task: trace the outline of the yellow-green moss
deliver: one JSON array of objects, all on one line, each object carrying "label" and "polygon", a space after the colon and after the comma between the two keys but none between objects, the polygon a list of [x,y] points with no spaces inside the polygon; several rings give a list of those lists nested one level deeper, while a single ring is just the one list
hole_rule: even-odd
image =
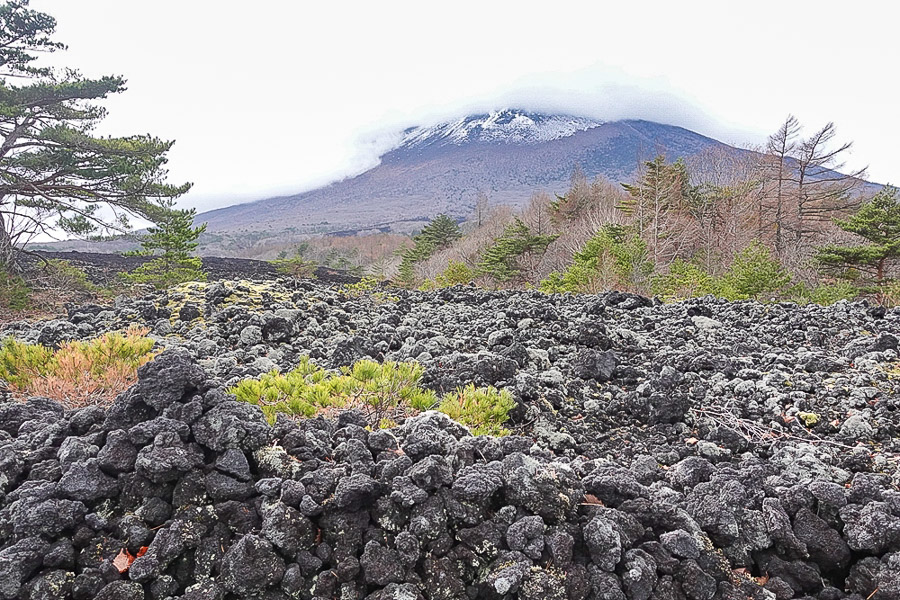
[{"label": "yellow-green moss", "polygon": [[[221,282],[229,293],[222,303],[221,307],[238,306],[246,308],[252,312],[260,312],[271,308],[272,301],[276,303],[291,303],[291,293],[283,289],[276,282],[253,282],[246,280]],[[205,303],[205,297],[211,283],[201,282],[187,282],[173,287],[168,290],[169,303],[165,306],[171,311],[170,322],[174,325],[178,320],[180,311],[186,304],[191,303],[201,306]],[[267,293],[271,301],[263,300]],[[203,317],[198,317],[197,321],[202,322]]]},{"label": "yellow-green moss", "polygon": [[798,416],[804,423],[807,427],[811,427],[817,424],[820,420],[820,416],[816,413],[804,412],[799,412]]}]

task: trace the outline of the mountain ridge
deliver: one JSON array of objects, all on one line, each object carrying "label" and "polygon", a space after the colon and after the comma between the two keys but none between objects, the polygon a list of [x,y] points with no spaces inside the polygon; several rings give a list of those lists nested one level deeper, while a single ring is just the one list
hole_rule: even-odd
[{"label": "mountain ridge", "polygon": [[278,196],[204,212],[197,216],[197,222],[207,222],[209,232],[237,232],[288,231],[299,234],[326,233],[337,230],[362,229],[389,222],[396,231],[410,230],[441,211],[461,218],[469,213],[479,192],[487,195],[494,204],[523,205],[535,190],[564,191],[576,165],[589,177],[601,175],[615,181],[628,181],[641,162],[661,153],[673,160],[714,146],[732,148],[726,144],[684,128],[642,120],[605,121],[567,115],[551,115],[510,109],[466,117],[427,127],[406,128],[402,142],[382,155],[378,165],[362,173],[298,194]]},{"label": "mountain ridge", "polygon": [[454,121],[450,121],[431,126],[410,127],[404,130],[404,138],[396,149],[415,149],[436,144],[491,143],[536,143],[563,138],[578,132],[602,125],[604,121],[564,114],[547,114],[514,109],[503,110],[466,116]]}]

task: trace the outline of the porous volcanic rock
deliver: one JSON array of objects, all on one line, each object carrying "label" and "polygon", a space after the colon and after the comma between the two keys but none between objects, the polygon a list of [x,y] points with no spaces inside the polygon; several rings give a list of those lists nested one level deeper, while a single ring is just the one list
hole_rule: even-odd
[{"label": "porous volcanic rock", "polygon": [[[894,378],[900,314],[846,301],[827,307],[698,299],[671,305],[621,293],[578,296],[452,288],[429,293],[398,291],[362,296],[318,283],[226,282],[190,285],[101,308],[74,307],[66,321],[91,336],[141,321],[151,328],[162,354],[139,371],[139,381],[110,407],[69,410],[47,399],[0,402],[0,600],[59,598],[410,600],[422,598],[696,600],[741,599],[887,600],[900,597],[900,512],[897,384]],[[466,428],[433,411],[406,418],[389,431],[371,430],[359,413],[266,423],[259,408],[237,402],[225,392],[230,384],[274,367],[291,369],[305,353],[327,369],[367,356],[379,360],[417,360],[425,366],[424,384],[440,392],[471,383],[507,388],[516,399],[508,437],[472,436]],[[0,333],[28,341],[64,339],[70,329],[57,323],[13,323]],[[124,573],[112,562],[123,552],[139,556]]]}]

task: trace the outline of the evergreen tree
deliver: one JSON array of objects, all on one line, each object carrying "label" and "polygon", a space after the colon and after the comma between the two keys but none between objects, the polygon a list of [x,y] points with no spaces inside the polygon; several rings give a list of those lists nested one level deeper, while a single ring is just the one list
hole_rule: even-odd
[{"label": "evergreen tree", "polygon": [[171,185],[165,182],[166,153],[173,144],[148,135],[122,137],[96,137],[91,133],[106,114],[104,109],[91,102],[125,90],[124,78],[116,76],[89,79],[70,69],[58,71],[35,65],[38,54],[64,49],[64,44],[50,40],[57,24],[52,16],[28,8],[28,0],[15,0],[0,4],[0,172],[0,269],[16,270],[19,247],[35,235],[62,233],[83,236],[98,233],[123,232],[128,230],[128,215],[149,218],[158,212],[152,198],[176,198],[188,190],[191,184]]},{"label": "evergreen tree", "polygon": [[402,258],[399,269],[398,282],[404,285],[411,285],[415,283],[415,277],[414,265],[427,259],[436,252],[449,246],[462,236],[459,226],[455,220],[445,214],[439,214],[425,226],[420,233],[413,237],[414,247],[403,250],[400,254]]},{"label": "evergreen tree", "polygon": [[502,235],[493,242],[483,253],[477,269],[482,274],[487,275],[501,282],[507,282],[521,275],[521,269],[517,264],[519,259],[527,253],[541,253],[546,250],[547,246],[559,237],[558,235],[547,235],[533,234],[528,226],[520,218],[515,218],[513,222],[506,227]]},{"label": "evergreen tree", "polygon": [[563,273],[555,272],[541,283],[540,289],[548,293],[579,292],[596,292],[608,289],[623,289],[642,290],[647,278],[653,272],[654,264],[648,260],[647,243],[629,228],[618,225],[605,225],[598,230],[573,257],[573,262]]},{"label": "evergreen tree", "polygon": [[846,279],[859,279],[861,275],[867,283],[879,287],[889,280],[889,268],[900,256],[900,201],[895,187],[885,186],[853,215],[846,220],[836,220],[836,224],[843,230],[858,235],[869,243],[852,246],[829,245],[819,248],[816,259],[825,270],[831,271]]},{"label": "evergreen tree", "polygon": [[651,291],[666,300],[676,300],[697,297],[712,293],[716,291],[714,278],[700,265],[677,258],[668,268],[667,272],[653,277],[651,284]]},{"label": "evergreen tree", "polygon": [[447,247],[454,241],[461,237],[461,232],[458,223],[446,214],[439,214],[424,228],[418,237],[419,237],[433,248],[438,249]]},{"label": "evergreen tree", "polygon": [[791,281],[791,276],[776,257],[772,255],[769,249],[758,241],[754,241],[735,256],[734,260],[722,277],[715,284],[715,294],[729,300],[737,300],[754,299],[763,301],[768,300],[767,296],[777,296]]},{"label": "evergreen tree", "polygon": [[148,228],[148,233],[141,241],[143,250],[141,254],[156,257],[125,276],[131,281],[152,284],[159,288],[163,288],[187,281],[204,281],[206,276],[202,269],[202,259],[190,255],[198,246],[198,238],[206,229],[206,224],[193,228],[193,222],[196,215],[196,209],[180,210],[174,208],[174,199],[162,200],[155,218],[158,226]]}]

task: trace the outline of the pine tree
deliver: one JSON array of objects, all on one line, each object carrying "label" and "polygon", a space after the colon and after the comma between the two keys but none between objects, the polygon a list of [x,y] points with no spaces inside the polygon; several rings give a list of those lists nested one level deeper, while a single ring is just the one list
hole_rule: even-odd
[{"label": "pine tree", "polygon": [[597,292],[610,289],[642,290],[654,267],[650,260],[646,242],[642,239],[630,228],[618,225],[604,225],[585,244],[581,250],[573,255],[573,262],[563,273],[555,272],[542,282],[540,288],[547,293],[579,292]]},{"label": "pine tree", "polygon": [[791,281],[791,276],[777,258],[773,256],[768,247],[756,240],[737,254],[728,269],[715,284],[715,294],[730,300],[740,300],[747,299],[768,300],[772,296],[777,296]]},{"label": "pine tree", "polygon": [[836,220],[836,224],[843,230],[858,235],[869,243],[852,246],[828,245],[818,249],[816,260],[826,271],[830,271],[845,279],[865,279],[864,283],[880,287],[889,280],[889,268],[900,256],[900,200],[897,188],[890,186],[885,186],[853,215],[845,220]]},{"label": "pine tree", "polygon": [[422,230],[420,237],[434,248],[437,249],[448,247],[452,242],[460,238],[461,234],[459,226],[457,222],[446,214],[439,214]]},{"label": "pine tree", "polygon": [[513,222],[505,228],[503,234],[490,246],[483,252],[481,260],[478,265],[478,271],[482,274],[487,275],[501,282],[507,282],[521,275],[521,269],[518,264],[519,259],[527,253],[541,253],[545,251],[548,245],[559,237],[558,235],[547,235],[533,234],[528,226],[520,218],[515,218]]},{"label": "pine tree", "polygon": [[61,232],[77,236],[128,231],[128,215],[149,218],[155,213],[154,198],[176,198],[188,190],[191,184],[171,185],[166,183],[166,154],[173,144],[148,135],[121,137],[96,137],[93,132],[107,112],[92,102],[125,90],[125,80],[117,76],[88,79],[71,69],[57,70],[37,66],[35,62],[40,54],[65,49],[64,45],[51,39],[57,23],[52,16],[28,8],[28,0],[15,0],[0,4],[0,182],[0,269],[16,271],[20,246],[37,234],[57,234]]},{"label": "pine tree", "polygon": [[142,283],[150,283],[159,288],[163,288],[187,281],[205,281],[206,276],[202,269],[202,259],[190,255],[198,246],[198,238],[206,229],[206,223],[198,227],[193,227],[196,209],[180,210],[174,208],[174,199],[168,199],[160,202],[155,218],[158,226],[148,228],[148,233],[141,241],[142,249],[141,254],[156,257],[125,276],[132,281]]},{"label": "pine tree", "polygon": [[420,233],[413,237],[414,244],[412,248],[408,248],[399,253],[402,259],[399,269],[398,282],[408,286],[413,285],[416,279],[414,265],[427,259],[436,252],[449,246],[462,236],[458,223],[446,214],[439,214],[425,226]]}]

